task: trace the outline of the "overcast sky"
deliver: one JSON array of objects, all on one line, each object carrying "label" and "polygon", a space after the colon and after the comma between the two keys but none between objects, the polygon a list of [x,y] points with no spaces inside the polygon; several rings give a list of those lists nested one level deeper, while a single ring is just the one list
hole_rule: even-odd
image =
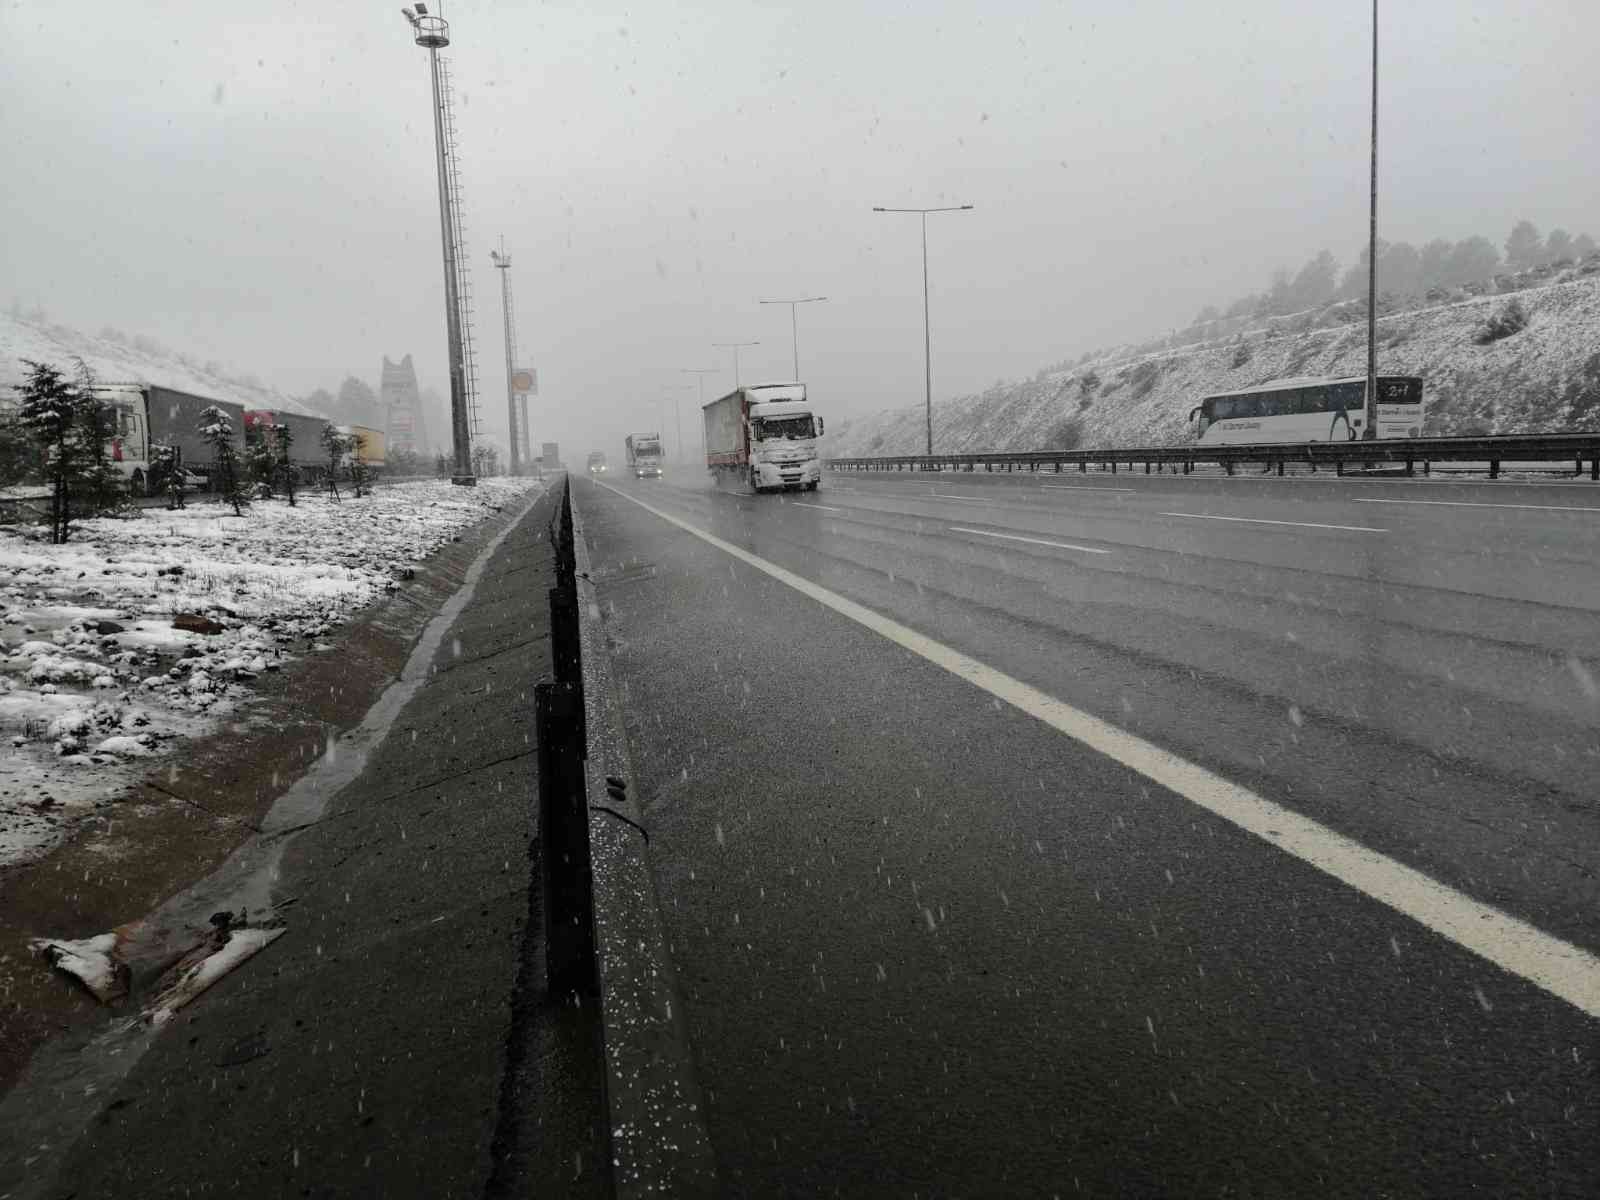
[{"label": "overcast sky", "polygon": [[[1347,265],[1366,239],[1370,7],[1359,0],[1079,0],[1062,3],[650,3],[635,7],[517,2],[436,4],[449,19],[485,426],[504,440],[504,358],[497,277],[487,255],[502,234],[512,256],[520,358],[540,369],[533,436],[565,441],[569,461],[638,427],[663,424],[671,448],[673,399],[694,429],[694,367],[716,367],[707,396],[731,386],[731,357],[712,342],[760,340],[740,361],[745,381],[791,376],[788,308],[757,306],[760,297],[829,296],[800,310],[800,368],[822,413],[843,416],[922,400],[921,276],[917,218],[874,214],[871,206],[975,205],[929,219],[935,398],[962,394],[1112,342],[1164,332],[1326,247]],[[380,356],[413,353],[424,383],[445,389],[441,269],[427,59],[393,3],[83,2],[0,0],[0,129],[8,152],[0,198],[5,294],[86,330],[111,325],[253,373],[299,394],[356,372],[376,386]],[[1593,0],[1389,0],[1383,16],[1382,237],[1411,240],[1484,233],[1500,243],[1516,218],[1600,235],[1600,90],[1593,77],[1600,8]]]}]

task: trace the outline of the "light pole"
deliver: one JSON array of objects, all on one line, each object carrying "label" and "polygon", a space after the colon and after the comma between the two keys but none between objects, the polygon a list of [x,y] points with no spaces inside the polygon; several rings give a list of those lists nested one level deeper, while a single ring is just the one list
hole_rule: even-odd
[{"label": "light pole", "polygon": [[739,366],[739,349],[760,345],[760,341],[749,341],[737,343],[719,343],[713,344],[715,348],[730,348],[733,353],[734,378],[736,390],[740,385]]},{"label": "light pole", "polygon": [[875,206],[872,211],[882,213],[919,213],[921,220],[925,331],[925,404],[926,426],[926,453],[931,457],[933,450],[931,411],[931,340],[929,314],[929,299],[927,253],[926,217],[929,213],[971,210],[975,206],[969,205],[926,208],[895,208]]},{"label": "light pole", "polygon": [[675,387],[669,387],[663,390],[665,394],[670,394],[673,400],[676,431],[676,441],[675,446],[677,459],[683,460],[683,448],[681,418],[681,393],[689,389],[691,385],[686,384]]},{"label": "light pole", "polygon": [[793,379],[798,383],[801,377],[799,372],[796,309],[800,303],[825,302],[828,298],[824,296],[816,296],[797,299],[785,299],[757,300],[760,305],[767,305],[788,304],[791,309],[791,324],[794,370]]},{"label": "light pole", "polygon": [[416,44],[429,49],[430,61],[444,269],[452,427],[453,461],[452,484],[474,486],[467,407],[460,299],[457,286],[456,249],[452,231],[455,227],[449,186],[440,69],[437,50],[449,45],[448,24],[440,17],[428,14],[425,4],[418,3],[414,10],[403,7],[402,12],[414,30]]},{"label": "light pole", "polygon": [[[712,368],[698,368],[696,369],[680,369],[682,373],[689,373],[697,376],[698,394],[697,398],[699,406],[703,411],[705,406],[703,390],[704,376],[718,373],[718,369]],[[702,417],[699,439],[701,446],[701,458],[704,459],[703,428],[703,419]]]},{"label": "light pole", "polygon": [[1376,439],[1376,344],[1375,340],[1376,262],[1378,130],[1378,0],[1373,0],[1372,17],[1371,141],[1369,232],[1369,287],[1366,400],[1363,440]]},{"label": "light pole", "polygon": [[501,271],[504,325],[505,359],[508,413],[508,432],[510,440],[510,474],[515,477],[520,475],[521,469],[519,449],[520,443],[518,424],[517,401],[513,383],[514,367],[514,336],[510,282],[511,256],[504,252],[503,236],[500,251],[490,251],[490,256],[496,268]]}]

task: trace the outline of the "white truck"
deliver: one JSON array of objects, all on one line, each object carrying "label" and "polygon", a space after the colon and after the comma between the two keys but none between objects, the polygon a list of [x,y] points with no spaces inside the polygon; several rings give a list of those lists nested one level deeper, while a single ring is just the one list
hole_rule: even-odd
[{"label": "white truck", "polygon": [[662,473],[662,451],[659,433],[646,433],[628,436],[625,440],[627,466],[637,480],[649,477],[659,478]]},{"label": "white truck", "polygon": [[823,419],[814,415],[803,382],[787,382],[744,386],[704,406],[703,411],[707,466],[720,486],[748,487],[755,492],[789,488],[818,489],[822,472],[817,441],[823,434]]}]

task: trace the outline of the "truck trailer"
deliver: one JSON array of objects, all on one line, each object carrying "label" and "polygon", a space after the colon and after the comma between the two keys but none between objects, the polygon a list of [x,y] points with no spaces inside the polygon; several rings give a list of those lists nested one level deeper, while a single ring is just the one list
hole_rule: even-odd
[{"label": "truck trailer", "polygon": [[755,493],[792,488],[817,490],[822,472],[817,443],[823,432],[823,420],[813,414],[803,382],[787,382],[744,386],[704,406],[703,413],[707,466],[720,486],[752,489]]},{"label": "truck trailer", "polygon": [[543,471],[556,471],[561,469],[558,443],[552,442],[543,442],[542,447],[541,463]]},{"label": "truck trailer", "polygon": [[244,442],[244,408],[241,404],[198,396],[157,385],[129,384],[96,385],[94,392],[114,414],[115,420],[109,459],[135,494],[147,495],[163,486],[163,481],[152,479],[152,446],[157,443],[171,444],[179,451],[182,468],[193,478],[209,481],[215,451],[199,434],[200,415],[207,407],[217,407],[232,426],[234,448],[242,453]]},{"label": "truck trailer", "polygon": [[644,433],[628,436],[625,440],[627,466],[637,480],[649,477],[660,478],[662,474],[662,451],[659,433]]},{"label": "truck trailer", "polygon": [[308,482],[318,482],[327,471],[327,454],[322,442],[322,432],[330,423],[325,419],[296,413],[268,410],[246,410],[243,415],[246,440],[252,442],[264,437],[267,429],[275,425],[283,426],[289,431],[290,439],[288,462],[300,470],[300,478]]}]

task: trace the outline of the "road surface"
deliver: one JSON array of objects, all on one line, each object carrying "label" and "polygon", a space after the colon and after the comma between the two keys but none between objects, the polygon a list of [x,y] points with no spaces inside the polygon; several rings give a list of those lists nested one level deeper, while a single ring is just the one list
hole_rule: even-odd
[{"label": "road surface", "polygon": [[1590,487],[1077,475],[1009,479],[830,474],[818,493],[755,497],[716,492],[694,480],[576,482],[625,707],[657,879],[723,1185],[730,1194],[1600,1194],[1600,888],[1600,684],[1600,492]]}]

